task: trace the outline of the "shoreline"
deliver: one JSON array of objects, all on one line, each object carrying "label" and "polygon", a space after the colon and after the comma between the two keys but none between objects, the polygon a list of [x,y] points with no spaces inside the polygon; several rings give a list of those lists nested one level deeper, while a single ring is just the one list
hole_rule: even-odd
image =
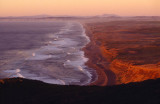
[{"label": "shoreline", "polygon": [[80,24],[83,31],[83,33],[82,33],[85,38],[86,38],[88,42],[83,46],[85,47],[82,47],[80,51],[83,51],[83,57],[87,59],[86,63],[85,61],[84,64],[85,68],[84,68],[91,76],[90,77],[90,81],[87,85],[86,83],[87,87],[89,84],[90,86],[92,82],[93,84],[96,80],[97,82],[98,76],[98,75],[96,71],[97,70],[95,70],[91,68],[86,64],[90,59],[86,56],[86,52],[84,50],[87,45],[91,42],[90,37],[87,35],[86,30],[84,27],[84,25],[80,22],[77,23]]},{"label": "shoreline", "polygon": [[[37,24],[46,28],[48,28],[48,31],[42,29],[40,32],[45,32],[42,34],[45,34],[43,38],[44,39],[43,44],[40,44],[41,40],[32,41],[32,43],[36,48],[32,47],[34,48],[28,49],[29,45],[23,44],[23,42],[19,45],[18,41],[15,45],[11,46],[14,50],[14,54],[10,49],[10,54],[9,53],[6,55],[15,54],[10,58],[14,61],[9,62],[5,65],[0,67],[3,69],[0,77],[5,78],[9,78],[20,77],[28,79],[39,80],[47,83],[65,85],[90,85],[90,83],[94,81],[94,78],[96,75],[95,71],[93,71],[88,67],[84,63],[89,59],[85,57],[84,52],[82,49],[84,47],[90,42],[86,40],[88,39],[88,37],[85,33],[85,30],[82,25],[76,22],[69,22],[65,21],[63,22],[54,23],[50,28],[46,26],[48,23],[51,24],[50,22],[46,22],[46,24]],[[53,26],[57,27],[57,31],[53,30],[55,29],[49,29]],[[20,24],[18,22],[18,26],[22,27],[25,22]],[[24,49],[20,46],[26,46],[25,50],[18,51],[21,49]],[[34,31],[35,33],[39,34],[39,27],[37,26],[38,31]],[[35,22],[30,22],[32,23],[28,23],[28,26],[32,25]],[[21,30],[23,34],[23,28],[19,28],[17,31]],[[18,44],[20,48],[16,49],[17,45]],[[19,38],[18,39],[22,41],[22,40],[23,39]],[[27,36],[28,40],[32,40],[33,39],[29,39]],[[9,28],[10,32],[12,29]],[[31,35],[32,36],[36,37],[37,36]],[[27,28],[28,30],[33,31]],[[37,45],[40,47],[36,47]]]},{"label": "shoreline", "polygon": [[[132,21],[128,22],[128,20],[126,21],[115,21],[105,22],[107,21],[101,22],[84,22],[84,25],[87,31],[87,35],[90,37],[91,41],[85,49],[86,55],[90,60],[90,61],[86,63],[88,66],[96,70],[99,76],[98,80],[95,82],[90,84],[97,85],[111,85],[124,84],[132,82],[139,82],[150,79],[156,79],[160,77],[160,60],[158,56],[160,55],[159,50],[160,52],[159,39],[159,25],[157,25],[157,21]],[[109,82],[104,82],[107,81]]]},{"label": "shoreline", "polygon": [[[114,85],[116,80],[115,74],[110,70],[109,71],[109,64],[105,58],[101,55],[99,48],[97,44],[94,40],[94,34],[92,33],[91,32],[85,24],[86,23],[80,23],[84,26],[83,27],[85,30],[86,35],[89,37],[90,41],[82,50],[84,51],[85,57],[89,58],[88,59],[88,61],[84,64],[93,70],[95,70],[97,74],[97,76],[96,80],[91,82],[90,85],[104,86],[109,85]],[[94,78],[96,76],[92,74]],[[108,65],[106,65],[106,61],[107,63]]]}]

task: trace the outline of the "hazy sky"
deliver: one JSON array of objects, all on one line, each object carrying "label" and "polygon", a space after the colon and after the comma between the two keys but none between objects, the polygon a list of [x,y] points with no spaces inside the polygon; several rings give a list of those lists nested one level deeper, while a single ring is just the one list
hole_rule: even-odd
[{"label": "hazy sky", "polygon": [[79,15],[83,16],[86,15],[86,16],[90,15],[109,14],[114,14],[127,16],[138,15],[159,15],[160,17],[160,0],[0,0],[0,16],[19,16],[38,15],[44,14],[55,15]]}]

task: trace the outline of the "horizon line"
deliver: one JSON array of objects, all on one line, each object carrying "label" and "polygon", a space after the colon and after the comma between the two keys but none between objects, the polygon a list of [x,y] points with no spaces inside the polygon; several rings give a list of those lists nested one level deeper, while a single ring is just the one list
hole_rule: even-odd
[{"label": "horizon line", "polygon": [[159,18],[160,15],[124,15],[110,14],[104,14],[90,15],[57,15],[43,14],[38,14],[36,15],[26,15],[12,16],[13,15],[5,16],[0,16],[1,17],[37,17],[35,16],[39,17],[37,16],[41,17],[39,16],[46,17],[89,17],[102,16],[106,16],[104,15],[108,16],[106,15],[111,16],[125,17],[131,17],[142,16],[149,17],[156,16],[157,17],[158,16]]}]

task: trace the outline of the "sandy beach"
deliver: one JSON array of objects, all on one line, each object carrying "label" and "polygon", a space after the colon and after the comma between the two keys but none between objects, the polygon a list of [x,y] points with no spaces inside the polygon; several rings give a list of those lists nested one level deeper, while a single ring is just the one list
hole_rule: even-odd
[{"label": "sandy beach", "polygon": [[98,75],[98,80],[93,83],[90,84],[93,85],[98,85],[102,86],[109,85],[120,84],[134,82],[138,82],[150,79],[153,79],[160,78],[160,64],[159,66],[160,61],[159,56],[160,45],[159,38],[160,40],[159,34],[160,32],[158,28],[160,28],[158,24],[160,22],[158,21],[148,21],[125,20],[121,21],[106,21],[85,23],[84,26],[86,30],[87,35],[89,36],[91,41],[83,50],[85,51],[85,55],[89,58],[89,61],[85,64],[94,69],[95,69]]},{"label": "sandy beach", "polygon": [[[1,32],[1,42],[0,46],[1,50],[0,52],[2,57],[0,65],[1,71],[0,77],[5,78],[20,77],[40,80],[49,83],[61,84],[86,85],[95,85],[102,86],[120,84],[133,82],[137,82],[149,79],[155,79],[160,77],[159,54],[160,46],[159,39],[159,28],[158,21],[149,20],[143,21],[134,19],[134,20],[129,19],[115,20],[102,19],[101,21],[95,21],[81,22],[79,23],[74,21],[64,22],[57,22],[57,24],[51,24],[51,22],[36,22],[33,29],[30,26],[31,23],[25,24],[26,27],[24,28],[22,27],[24,24],[18,25],[22,22],[15,22],[11,24],[8,23],[3,26],[4,22],[1,23],[1,28],[5,28]],[[19,28],[12,28],[16,24]],[[14,34],[14,37],[10,37],[11,33]],[[29,42],[24,42],[29,38]],[[18,32],[14,30],[19,29]],[[9,41],[11,43],[5,43]],[[38,29],[41,28],[41,31]],[[8,26],[10,27],[3,27]]]},{"label": "sandy beach", "polygon": [[86,45],[87,46],[83,48],[84,51],[87,58],[89,58],[89,59],[86,63],[87,67],[88,66],[97,72],[98,76],[96,81],[90,84],[91,85],[96,85],[100,86],[113,85],[115,84],[115,77],[114,73],[110,70],[109,69],[109,64],[106,59],[102,56],[100,50],[99,51],[99,46],[97,42],[94,38],[95,38],[91,30],[89,29],[88,28],[85,24],[82,25],[85,27],[87,36],[90,38],[90,43]]}]

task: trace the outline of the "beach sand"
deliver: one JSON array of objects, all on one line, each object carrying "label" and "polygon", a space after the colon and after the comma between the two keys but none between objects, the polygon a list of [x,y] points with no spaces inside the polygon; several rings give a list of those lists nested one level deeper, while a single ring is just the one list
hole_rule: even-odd
[{"label": "beach sand", "polygon": [[99,48],[99,44],[95,41],[94,37],[95,39],[94,35],[90,29],[88,29],[88,27],[84,24],[82,25],[85,27],[87,36],[90,38],[90,43],[86,45],[87,46],[83,48],[84,51],[87,58],[89,58],[89,59],[86,63],[86,65],[95,70],[96,70],[96,71],[98,75],[98,76],[97,80],[90,84],[91,85],[96,85],[100,86],[113,85],[115,84],[115,74],[110,70],[109,69],[109,64],[107,60],[102,55]]},{"label": "beach sand", "polygon": [[91,41],[83,50],[85,51],[85,55],[89,58],[89,61],[85,64],[94,69],[95,69],[98,75],[98,80],[93,83],[90,84],[93,85],[98,85],[102,86],[109,85],[120,84],[134,82],[144,81],[144,80],[160,78],[160,52],[159,54],[160,48],[160,32],[160,28],[159,21],[144,21],[128,20],[125,20],[121,21],[111,21],[95,22],[85,23],[83,24],[86,30],[87,35],[89,36]]}]

